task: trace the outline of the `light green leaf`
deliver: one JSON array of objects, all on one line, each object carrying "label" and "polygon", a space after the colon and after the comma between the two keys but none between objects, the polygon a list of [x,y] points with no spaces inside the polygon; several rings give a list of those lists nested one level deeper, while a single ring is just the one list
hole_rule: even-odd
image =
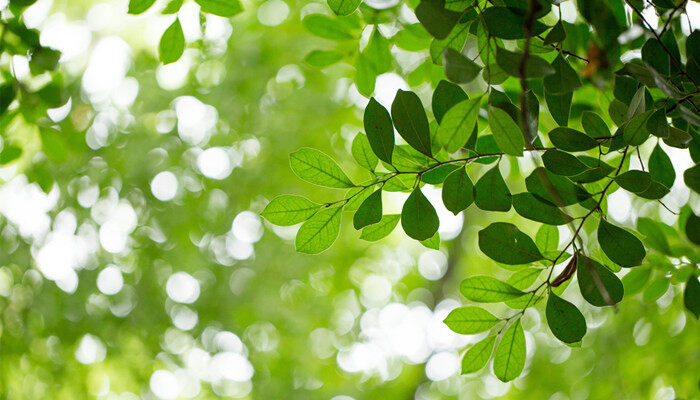
[{"label": "light green leaf", "polygon": [[495,139],[498,146],[504,153],[516,156],[523,156],[523,151],[524,141],[522,133],[519,127],[508,114],[500,108],[490,107],[488,111],[488,120]]},{"label": "light green leaf", "polygon": [[291,167],[295,174],[305,181],[322,186],[337,188],[349,188],[355,186],[336,163],[330,157],[318,150],[309,148],[303,148],[290,154],[290,161]]},{"label": "light green leaf", "polygon": [[378,162],[378,157],[374,154],[367,137],[363,133],[358,133],[355,137],[352,144],[351,151],[354,158],[360,166],[370,171],[374,171]]},{"label": "light green leaf", "polygon": [[521,231],[513,224],[501,222],[495,222],[479,232],[479,247],[484,254],[495,261],[509,265],[517,265],[526,264],[540,260],[544,258],[531,238]]},{"label": "light green leaf", "polygon": [[304,58],[304,62],[311,66],[316,67],[322,68],[336,63],[342,59],[343,54],[337,51],[331,50],[313,50]]},{"label": "light green leaf", "polygon": [[303,197],[294,195],[282,195],[275,198],[266,206],[261,215],[270,222],[276,225],[283,226],[288,226],[297,224],[306,220],[315,214],[322,206]]},{"label": "light green leaf", "polygon": [[525,294],[525,293],[508,284],[489,276],[476,276],[465,279],[461,282],[460,291],[465,298],[473,301],[485,303],[493,303],[500,302],[517,298]]},{"label": "light green leaf", "polygon": [[444,323],[453,331],[459,334],[474,334],[486,331],[492,327],[502,319],[495,316],[482,308],[474,306],[468,306],[453,309],[444,320]]},{"label": "light green leaf", "polygon": [[381,220],[377,224],[370,225],[363,229],[359,239],[370,241],[376,241],[381,239],[387,236],[394,230],[400,219],[400,215],[396,214],[389,214],[383,216]]},{"label": "light green leaf", "polygon": [[176,19],[166,30],[161,37],[159,45],[159,50],[160,60],[165,64],[173,63],[181,57],[184,51],[185,43],[184,35],[179,19]]},{"label": "light green leaf", "polygon": [[230,17],[235,15],[243,11],[243,8],[239,0],[195,0],[196,3],[200,5],[201,11],[223,17]]},{"label": "light green leaf", "polygon": [[446,112],[438,128],[436,135],[436,141],[450,153],[454,153],[463,147],[473,133],[477,120],[481,100],[480,96],[479,98],[465,100],[455,105]]},{"label": "light green leaf", "polygon": [[134,14],[134,15],[143,13],[155,3],[155,0],[129,0],[128,9],[128,14]]},{"label": "light green leaf", "polygon": [[553,251],[557,250],[559,241],[559,231],[556,226],[546,225],[542,225],[538,230],[536,234],[535,242],[538,248],[542,252],[546,252]]},{"label": "light green leaf", "polygon": [[309,219],[300,227],[295,240],[296,250],[303,253],[312,254],[317,254],[325,250],[331,246],[338,236],[339,232],[342,212],[342,207],[334,207],[321,210]]},{"label": "light green leaf", "polygon": [[462,359],[462,367],[461,374],[467,374],[475,372],[483,368],[491,357],[496,339],[496,335],[492,335],[473,345],[464,355]]},{"label": "light green leaf", "polygon": [[424,247],[435,250],[439,250],[440,244],[440,237],[438,232],[436,232],[432,237],[425,240],[420,241],[420,242]]},{"label": "light green leaf", "polygon": [[329,7],[333,10],[335,14],[342,16],[348,15],[353,13],[359,6],[362,0],[327,0]]},{"label": "light green leaf", "polygon": [[327,16],[319,14],[309,14],[302,20],[303,24],[309,32],[319,37],[332,40],[348,40],[353,38],[353,36],[345,25],[340,23],[337,20]]},{"label": "light green leaf", "polygon": [[494,358],[493,367],[494,373],[498,379],[504,382],[512,381],[522,373],[526,358],[526,345],[524,332],[519,318],[505,331],[497,347]]},{"label": "light green leaf", "polygon": [[445,68],[445,75],[450,81],[463,84],[469,83],[477,77],[483,68],[470,59],[466,57],[461,53],[451,48],[446,48],[443,55],[444,59],[443,61]]}]

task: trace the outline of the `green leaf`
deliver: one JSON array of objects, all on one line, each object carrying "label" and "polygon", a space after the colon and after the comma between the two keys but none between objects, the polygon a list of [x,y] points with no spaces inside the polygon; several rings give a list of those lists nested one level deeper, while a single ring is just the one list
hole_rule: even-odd
[{"label": "green leaf", "polygon": [[391,115],[395,128],[401,136],[411,147],[428,156],[432,156],[431,147],[430,131],[426,113],[420,100],[416,94],[410,91],[404,91],[399,89],[392,104],[391,111]]},{"label": "green leaf", "polygon": [[511,207],[511,194],[500,172],[498,164],[496,165],[479,178],[474,188],[475,194],[475,203],[480,209],[488,211],[508,211]]},{"label": "green leaf", "polygon": [[402,209],[401,218],[402,227],[407,235],[412,238],[419,241],[425,240],[430,238],[437,232],[439,225],[439,220],[436,212],[433,206],[423,194],[419,188],[415,188],[405,202]]},{"label": "green leaf", "polygon": [[183,2],[183,0],[170,0],[166,6],[161,13],[165,15],[178,13],[177,12],[181,9]]},{"label": "green leaf", "polygon": [[467,374],[475,372],[483,368],[488,362],[492,354],[496,339],[495,335],[486,338],[472,346],[462,357],[462,365],[461,374]]},{"label": "green leaf", "polygon": [[4,165],[9,163],[15,160],[21,156],[22,152],[22,148],[6,143],[5,143],[0,154],[0,165]]},{"label": "green leaf", "polygon": [[345,193],[344,199],[347,199],[347,202],[344,206],[344,210],[349,212],[356,211],[359,207],[374,191],[374,186],[369,186],[365,187],[356,187],[352,188]]},{"label": "green leaf", "polygon": [[683,297],[685,306],[697,319],[700,314],[700,284],[698,281],[698,277],[691,275],[686,284]]},{"label": "green leaf", "polygon": [[554,205],[550,203],[546,203],[528,192],[514,195],[512,199],[514,208],[517,213],[523,217],[534,221],[552,225],[565,225],[573,219],[567,215]]},{"label": "green leaf", "polygon": [[624,294],[629,296],[637,293],[641,291],[650,278],[651,272],[649,268],[640,267],[632,270],[623,277],[622,280],[624,290]]},{"label": "green leaf", "polygon": [[554,70],[553,74],[544,77],[543,79],[545,91],[559,95],[571,92],[581,87],[581,82],[577,73],[562,56],[560,53],[551,64]]},{"label": "green leaf", "polygon": [[629,105],[628,112],[626,118],[627,122],[636,116],[642,114],[646,111],[646,90],[644,86],[642,86],[637,89]]},{"label": "green leaf", "polygon": [[381,220],[377,224],[370,225],[363,229],[359,238],[368,241],[376,241],[381,239],[387,236],[394,230],[400,219],[400,215],[396,214],[389,214],[383,216]]},{"label": "green leaf", "polygon": [[283,226],[289,226],[297,224],[306,220],[315,214],[322,206],[303,197],[294,195],[282,195],[275,198],[266,206],[261,215],[270,222],[276,225]]},{"label": "green leaf", "polygon": [[505,282],[520,290],[526,290],[533,285],[539,276],[541,275],[542,269],[536,268],[524,268],[514,273]]},{"label": "green leaf", "polygon": [[689,188],[696,192],[700,194],[700,164],[696,164],[696,165],[684,171],[684,181]]},{"label": "green leaf", "polygon": [[325,250],[331,246],[338,236],[341,222],[342,207],[325,208],[319,211],[305,222],[301,226],[297,234],[295,242],[296,250],[303,253],[312,254],[317,254]]},{"label": "green leaf", "polygon": [[136,15],[144,12],[154,4],[156,0],[129,0],[128,9],[127,13]]},{"label": "green leaf", "polygon": [[382,218],[382,190],[380,189],[373,193],[363,201],[354,215],[353,221],[354,229],[359,230],[366,226],[378,223]]},{"label": "green leaf", "polygon": [[44,127],[40,127],[40,136],[43,152],[52,160],[60,162],[65,160],[67,156],[67,151],[62,133],[52,128]]},{"label": "green leaf", "polygon": [[635,194],[642,198],[653,200],[661,199],[671,191],[660,183],[651,180],[650,186],[645,191]]},{"label": "green leaf", "polygon": [[527,264],[544,258],[531,238],[521,231],[513,224],[501,222],[495,222],[479,232],[478,236],[479,247],[485,255],[497,262],[509,265],[516,265]]},{"label": "green leaf", "polygon": [[345,25],[338,22],[337,20],[327,16],[319,14],[309,14],[303,20],[303,24],[309,32],[319,37],[332,40],[348,40],[353,38],[353,36]]},{"label": "green leaf", "polygon": [[668,75],[670,71],[670,57],[659,40],[653,38],[646,40],[646,41],[641,50],[642,60],[651,65],[655,70],[664,75]]},{"label": "green leaf", "polygon": [[646,254],[645,248],[639,239],[627,231],[611,224],[601,218],[597,231],[598,241],[604,253],[615,263],[623,267],[632,267],[640,265]]},{"label": "green leaf", "polygon": [[615,182],[624,189],[633,193],[641,193],[647,190],[651,184],[652,180],[651,175],[647,172],[636,170],[631,170],[615,177]]},{"label": "green leaf", "polygon": [[355,136],[352,144],[351,151],[354,158],[360,166],[370,171],[374,171],[378,162],[378,157],[374,154],[370,144],[366,135],[359,133]]},{"label": "green leaf", "polygon": [[474,306],[469,306],[453,309],[444,320],[444,323],[454,332],[465,335],[481,333],[491,328],[498,323],[501,319],[495,316],[482,308]]},{"label": "green leaf", "polygon": [[653,302],[657,300],[663,296],[668,290],[669,286],[669,278],[663,276],[657,278],[651,282],[644,292],[642,297],[645,301],[649,302]]},{"label": "green leaf", "polygon": [[[503,71],[512,76],[519,78],[521,77],[520,69],[520,64],[523,57],[523,53],[517,52],[512,52],[499,47],[498,46],[496,56],[496,61],[499,67],[503,68]],[[547,61],[540,57],[530,54],[525,67],[525,77],[529,79],[534,78],[544,77],[555,73],[557,71]]]},{"label": "green leaf", "polygon": [[336,163],[328,156],[319,150],[308,148],[303,148],[290,154],[290,161],[291,167],[295,174],[305,181],[321,186],[336,188],[349,188],[355,186]]},{"label": "green leaf", "polygon": [[450,174],[445,180],[443,185],[442,196],[443,202],[446,208],[454,214],[457,214],[473,203],[474,199],[474,186],[467,173],[465,168],[459,168]]},{"label": "green leaf", "polygon": [[369,102],[364,113],[364,126],[370,146],[379,159],[388,163],[392,163],[392,156],[394,145],[394,130],[389,112],[379,103],[374,98],[370,98]]},{"label": "green leaf", "polygon": [[581,116],[581,120],[585,133],[589,136],[593,138],[602,138],[610,136],[610,131],[607,125],[601,117],[597,114],[593,112],[589,111],[583,111]]},{"label": "green leaf", "polygon": [[208,13],[223,17],[230,17],[235,15],[243,11],[243,8],[239,0],[195,0],[196,3],[200,5],[202,12]]},{"label": "green leaf", "polygon": [[504,382],[512,381],[522,373],[526,358],[526,345],[524,332],[519,318],[505,331],[497,347],[494,358],[493,367],[494,373],[498,379]]},{"label": "green leaf", "polygon": [[458,24],[452,31],[447,38],[440,40],[433,40],[430,45],[430,53],[433,63],[440,65],[442,62],[443,53],[446,48],[452,48],[458,51],[462,51],[468,35],[468,30],[469,24]]},{"label": "green leaf", "polygon": [[559,231],[557,227],[549,225],[542,225],[537,232],[535,241],[539,249],[543,252],[554,251],[558,248],[559,238]]},{"label": "green leaf", "polygon": [[554,146],[562,150],[573,152],[584,151],[594,148],[598,146],[598,142],[594,139],[580,131],[565,127],[558,127],[549,132],[549,137]]},{"label": "green leaf", "polygon": [[613,167],[597,158],[585,156],[576,157],[587,166],[588,170],[569,178],[573,181],[581,183],[588,183],[597,181],[606,177],[615,169]]},{"label": "green leaf", "polygon": [[460,168],[460,167],[454,164],[444,164],[427,171],[421,175],[421,180],[426,183],[434,185],[438,185],[443,183],[449,174],[456,170]]},{"label": "green leaf", "polygon": [[672,255],[672,253],[666,235],[669,232],[665,229],[669,229],[671,235],[675,235],[676,231],[666,225],[648,218],[640,217],[637,220],[637,228],[638,232],[644,235],[643,243],[648,247],[668,255]]},{"label": "green leaf", "polygon": [[328,66],[336,63],[343,58],[343,54],[337,51],[331,50],[313,50],[304,58],[304,62],[311,66],[320,68]]},{"label": "green leaf", "polygon": [[652,113],[650,117],[646,120],[646,128],[649,132],[655,136],[663,138],[667,138],[669,135],[669,128],[666,113],[664,109],[658,109]]},{"label": "green leaf", "polygon": [[475,79],[483,68],[470,59],[466,57],[461,53],[451,48],[446,48],[443,55],[444,59],[445,75],[450,81],[463,84],[468,83]]},{"label": "green leaf", "polygon": [[444,9],[444,0],[421,0],[415,10],[416,17],[430,34],[437,39],[443,39],[448,36],[456,24],[460,17],[460,13]]},{"label": "green leaf", "polygon": [[560,95],[556,95],[545,91],[545,100],[550,113],[557,124],[561,126],[566,126],[568,123],[572,100],[573,93],[568,93]]},{"label": "green leaf", "polygon": [[490,107],[488,111],[488,120],[495,139],[498,146],[504,153],[516,156],[523,156],[523,151],[524,141],[522,133],[518,126],[508,114],[500,108]]},{"label": "green leaf", "polygon": [[444,8],[448,10],[460,12],[464,11],[470,7],[474,4],[474,0],[445,0]]},{"label": "green leaf", "polygon": [[185,43],[184,35],[179,19],[176,19],[166,30],[161,37],[159,45],[159,50],[160,60],[165,64],[173,63],[181,57],[184,51]]},{"label": "green leaf", "polygon": [[634,116],[623,128],[623,138],[626,143],[630,145],[636,146],[640,145],[646,141],[650,133],[647,127],[646,123],[653,112],[649,111]]},{"label": "green leaf", "polygon": [[[495,37],[502,39],[521,39],[525,38],[524,21],[523,17],[514,13],[506,7],[491,7],[483,10],[482,17],[485,22],[488,32]],[[547,26],[536,20],[532,30],[532,35],[538,35],[546,30]]]},{"label": "green leaf", "polygon": [[[529,192],[551,203],[559,206],[563,206],[575,204],[590,198],[591,194],[586,191],[583,187],[575,184],[570,180],[565,177],[559,176],[552,173],[541,167],[537,167],[526,179],[526,187]],[[549,191],[551,190],[555,192],[556,196]]]},{"label": "green leaf", "polygon": [[15,97],[16,93],[15,86],[13,82],[8,82],[0,85],[0,116],[7,110],[9,106],[13,101]]},{"label": "green leaf", "polygon": [[435,250],[439,250],[440,244],[440,237],[438,232],[436,232],[432,237],[425,240],[420,241],[420,242],[424,247]]},{"label": "green leaf", "polygon": [[363,52],[366,57],[373,68],[376,74],[381,74],[387,72],[391,69],[392,59],[393,61],[390,51],[390,44],[376,27],[373,31],[368,43]]},{"label": "green leaf", "polygon": [[547,322],[554,336],[565,343],[575,343],[580,341],[584,336],[587,330],[585,318],[579,310],[571,303],[550,292],[546,306],[546,314]]},{"label": "green leaf", "polygon": [[576,157],[569,153],[554,149],[549,149],[542,156],[542,158],[545,168],[555,174],[565,176],[572,176],[577,175],[587,170],[589,168]]},{"label": "green leaf", "polygon": [[669,127],[669,136],[663,139],[664,143],[670,146],[683,149],[688,147],[692,139],[692,137],[686,132],[680,129],[673,127]]},{"label": "green leaf", "polygon": [[700,218],[691,211],[689,215],[685,225],[685,231],[686,235],[691,242],[697,245],[700,245]]},{"label": "green leaf", "polygon": [[335,14],[342,16],[348,15],[353,13],[359,6],[362,0],[327,0],[329,7],[333,10]]},{"label": "green leaf", "polygon": [[460,291],[464,297],[470,300],[483,303],[495,303],[517,298],[526,294],[510,285],[490,276],[475,276],[466,279],[461,282]]},{"label": "green leaf", "polygon": [[[624,293],[623,285],[619,278],[607,268],[596,261],[579,253],[576,255],[578,264],[577,273],[578,283],[582,296],[586,301],[595,306],[601,307],[618,303],[622,300]],[[606,298],[609,298],[612,304],[609,304]],[[605,294],[601,289],[602,285]]]},{"label": "green leaf", "polygon": [[376,82],[377,74],[368,56],[363,52],[358,55],[356,61],[356,66],[355,82],[358,92],[364,96],[367,97],[371,96],[374,91]]},{"label": "green leaf", "polygon": [[444,115],[455,105],[469,98],[461,87],[455,84],[445,80],[441,80],[433,93],[432,100],[432,110],[436,120],[440,125]]},{"label": "green leaf", "polygon": [[436,137],[436,141],[450,153],[454,153],[463,147],[473,133],[476,125],[481,101],[480,97],[478,98],[465,100],[455,105],[446,112],[437,130]]},{"label": "green leaf", "polygon": [[545,46],[557,43],[563,42],[566,37],[566,33],[563,24],[561,20],[559,20],[550,31],[546,36],[543,43]]}]

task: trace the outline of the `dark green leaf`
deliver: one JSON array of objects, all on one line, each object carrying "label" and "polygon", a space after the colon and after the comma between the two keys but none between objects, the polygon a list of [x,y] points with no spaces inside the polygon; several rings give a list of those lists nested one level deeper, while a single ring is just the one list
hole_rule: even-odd
[{"label": "dark green leaf", "polygon": [[436,120],[440,125],[444,115],[455,105],[469,98],[461,87],[446,80],[441,80],[433,93],[432,102],[432,109]]},{"label": "dark green leaf", "polygon": [[322,186],[337,188],[349,188],[355,186],[336,163],[328,156],[319,150],[308,148],[303,148],[290,154],[290,161],[291,167],[295,174],[305,181]]},{"label": "dark green leaf", "polygon": [[584,188],[579,185],[574,184],[571,180],[554,174],[541,167],[537,167],[526,179],[526,187],[529,192],[551,203],[559,206],[563,206],[575,204],[592,197]]},{"label": "dark green leaf", "polygon": [[183,55],[185,44],[185,39],[179,19],[176,19],[166,30],[161,37],[159,45],[159,51],[160,59],[165,65],[176,61]]},{"label": "dark green leaf", "polygon": [[480,209],[488,211],[508,211],[511,207],[511,194],[500,172],[498,164],[480,177],[475,186],[475,203]]},{"label": "dark green leaf", "polygon": [[266,206],[261,215],[270,222],[276,225],[283,226],[288,226],[297,224],[306,220],[315,214],[322,206],[313,202],[303,197],[294,195],[282,195],[275,198]]},{"label": "dark green leaf", "polygon": [[426,172],[421,175],[421,180],[426,183],[434,185],[438,185],[443,183],[449,174],[458,169],[459,169],[459,166],[452,164],[445,164],[434,168]]},{"label": "dark green leaf", "polygon": [[493,133],[494,138],[498,146],[504,153],[516,156],[523,156],[524,139],[521,130],[511,117],[506,112],[499,108],[489,107],[488,114],[489,124]]},{"label": "dark green leaf", "polygon": [[470,300],[483,303],[493,303],[500,302],[516,298],[525,294],[525,293],[504,282],[489,276],[474,276],[466,279],[461,282],[460,291],[464,297]]},{"label": "dark green leaf", "polygon": [[696,165],[688,169],[684,173],[684,181],[688,187],[700,195],[700,164],[696,164]]},{"label": "dark green leaf", "polygon": [[575,152],[580,151],[585,151],[594,148],[598,146],[598,142],[594,139],[582,132],[566,127],[558,127],[549,132],[549,137],[554,146],[562,150]]},{"label": "dark green leaf", "polygon": [[[619,278],[608,269],[596,261],[579,253],[576,255],[578,265],[577,274],[579,287],[582,295],[586,301],[595,306],[601,307],[618,303],[622,300],[624,293],[623,285]],[[612,304],[607,301],[609,299]]]},{"label": "dark green leaf", "polygon": [[455,105],[445,114],[437,130],[436,137],[436,141],[450,153],[454,153],[463,147],[473,133],[476,125],[481,101],[481,97],[478,98],[465,100]]},{"label": "dark green leaf", "polygon": [[561,126],[566,126],[568,123],[572,100],[573,93],[568,93],[560,95],[556,95],[545,91],[545,100],[550,113],[557,124]]},{"label": "dark green leaf", "polygon": [[495,335],[486,338],[472,346],[464,355],[462,359],[462,367],[461,374],[467,374],[475,372],[483,368],[491,357],[496,339]]},{"label": "dark green leaf", "polygon": [[354,229],[359,230],[366,226],[378,223],[382,218],[382,193],[381,189],[373,193],[363,201],[354,215],[353,221]]},{"label": "dark green leaf", "polygon": [[545,168],[555,174],[565,176],[571,176],[579,174],[587,170],[589,168],[577,158],[569,153],[554,149],[550,149],[543,154],[542,158]]},{"label": "dark green leaf", "polygon": [[572,219],[551,203],[548,204],[528,192],[514,195],[512,199],[514,208],[517,213],[523,217],[531,220],[552,225],[563,225],[571,221]]},{"label": "dark green leaf", "polygon": [[658,109],[652,113],[650,117],[646,120],[646,127],[649,132],[655,136],[665,138],[669,136],[669,129],[666,114],[664,109]]},{"label": "dark green leaf", "polygon": [[581,87],[581,82],[576,72],[560,54],[551,64],[555,73],[544,77],[544,87],[546,91],[556,95],[559,95],[571,92]]},{"label": "dark green leaf", "polygon": [[387,215],[384,215],[380,221],[376,224],[370,225],[363,229],[359,239],[370,241],[376,241],[381,239],[387,236],[394,230],[400,219],[400,215],[396,214],[391,214]]},{"label": "dark green leaf", "polygon": [[566,37],[566,33],[563,24],[561,20],[559,20],[550,31],[546,36],[544,40],[544,46],[548,45],[562,42]]},{"label": "dark green leaf", "polygon": [[422,103],[416,94],[410,91],[404,91],[399,89],[392,104],[391,111],[391,116],[396,129],[403,139],[413,148],[428,156],[432,156],[429,124]]},{"label": "dark green leaf", "polygon": [[453,309],[444,320],[444,323],[453,331],[459,334],[474,334],[483,332],[491,328],[501,320],[489,312],[479,307],[472,306]]},{"label": "dark green leaf", "polygon": [[370,144],[372,149],[379,159],[386,162],[391,163],[394,144],[394,130],[389,112],[379,103],[372,97],[364,111],[364,127]]},{"label": "dark green leaf", "polygon": [[663,139],[664,143],[672,147],[681,148],[681,149],[688,148],[692,138],[688,133],[680,129],[673,127],[669,127],[669,136]]},{"label": "dark green leaf", "polygon": [[450,174],[445,180],[443,186],[442,195],[443,203],[447,209],[456,215],[457,214],[468,207],[474,200],[474,186],[467,173],[465,168],[459,168]]},{"label": "dark green leaf", "polygon": [[437,232],[439,225],[439,220],[436,212],[433,206],[423,194],[419,188],[415,188],[405,202],[402,209],[401,218],[402,227],[408,236],[416,240],[422,241],[431,238]]},{"label": "dark green leaf", "polygon": [[[520,78],[521,74],[519,69],[523,54],[519,52],[512,52],[499,47],[498,46],[496,56],[496,61],[499,67],[509,75]],[[533,78],[544,77],[555,73],[557,71],[548,62],[540,57],[530,54],[525,67],[525,78]]]},{"label": "dark green leaf", "polygon": [[692,275],[687,282],[684,292],[684,304],[687,309],[694,314],[695,317],[698,318],[700,314],[700,284],[698,281],[698,277]]},{"label": "dark green leaf", "polygon": [[652,180],[651,175],[647,172],[636,170],[631,170],[615,177],[615,181],[620,187],[633,193],[641,193],[647,190],[651,184]]},{"label": "dark green leaf", "polygon": [[450,33],[460,17],[460,13],[444,9],[444,0],[421,0],[415,11],[416,17],[430,34],[437,39],[445,39]]},{"label": "dark green leaf", "polygon": [[610,131],[607,125],[599,115],[590,111],[584,111],[581,116],[581,120],[585,133],[589,136],[593,138],[602,138],[610,136]]},{"label": "dark green leaf", "polygon": [[646,251],[640,240],[632,234],[625,230],[611,224],[606,221],[601,219],[597,232],[598,236],[598,241],[604,253],[615,263],[623,267],[632,267],[640,265],[646,255]]},{"label": "dark green leaf", "polygon": [[495,261],[509,265],[518,265],[525,264],[540,260],[543,258],[539,250],[531,238],[521,231],[514,225],[509,223],[497,222],[490,225],[479,232],[479,247],[484,254]]},{"label": "dark green leaf", "polygon": [[655,70],[664,75],[668,75],[670,71],[670,57],[659,40],[653,38],[646,40],[646,41],[641,50],[642,60],[651,65]]},{"label": "dark green leaf", "polygon": [[581,341],[587,330],[585,319],[579,310],[571,303],[550,292],[546,307],[546,314],[547,322],[554,336],[565,343],[575,343]]},{"label": "dark green leaf", "polygon": [[691,242],[697,244],[695,245],[700,245],[700,217],[691,212],[686,222],[685,227],[685,231],[686,235]]},{"label": "dark green leaf", "polygon": [[443,62],[445,67],[445,75],[450,81],[463,84],[470,82],[476,78],[483,68],[470,59],[466,57],[461,53],[451,48],[446,48],[444,52],[444,58]]},{"label": "dark green leaf", "polygon": [[342,211],[342,207],[325,208],[318,212],[310,218],[300,227],[295,240],[296,250],[303,253],[312,254],[320,253],[330,247],[336,239],[339,233]]},{"label": "dark green leaf", "polygon": [[[491,35],[501,39],[521,39],[525,38],[524,20],[523,16],[518,15],[514,13],[506,7],[491,7],[483,10],[482,17],[485,22],[487,30]],[[545,31],[547,27],[539,21],[535,21],[532,31],[532,35],[537,35]]]},{"label": "dark green leaf", "polygon": [[524,367],[526,356],[526,345],[524,332],[519,318],[505,331],[497,347],[494,358],[493,367],[494,373],[498,379],[504,382],[512,381],[520,375]]},{"label": "dark green leaf", "polygon": [[647,121],[653,112],[649,111],[636,115],[630,119],[624,127],[623,134],[624,141],[629,145],[636,146],[643,144],[648,138],[650,133],[647,127]]}]

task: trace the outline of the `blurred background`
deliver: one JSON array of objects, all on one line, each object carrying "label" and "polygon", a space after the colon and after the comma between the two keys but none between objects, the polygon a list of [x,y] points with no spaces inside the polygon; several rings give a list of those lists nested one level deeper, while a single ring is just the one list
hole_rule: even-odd
[{"label": "blurred background", "polygon": [[[265,223],[258,215],[270,199],[282,193],[297,193],[318,202],[328,201],[329,191],[303,182],[290,171],[287,154],[305,146],[318,148],[337,159],[352,178],[363,176],[348,154],[354,134],[362,130],[362,111],[367,101],[353,85],[354,67],[342,63],[320,70],[302,62],[307,53],[330,44],[306,32],[300,20],[309,13],[331,13],[325,3],[296,0],[245,1],[245,12],[231,19],[200,13],[198,4],[187,0],[178,13],[188,46],[181,60],[163,67],[158,61],[157,48],[161,34],[175,17],[158,14],[165,1],[140,16],[127,15],[127,1],[39,0],[22,14],[27,27],[40,29],[42,45],[61,50],[60,71],[69,91],[67,100],[47,114],[67,135],[51,154],[42,153],[37,128],[16,119],[2,127],[4,136],[24,144],[21,158],[0,168],[0,398],[5,399],[386,399],[697,399],[700,352],[698,321],[683,309],[679,281],[657,270],[613,311],[584,305],[575,284],[564,295],[584,310],[590,329],[579,350],[564,346],[551,336],[541,313],[529,309],[524,319],[528,359],[523,377],[506,385],[487,369],[471,375],[460,375],[460,356],[466,346],[484,337],[453,334],[442,322],[449,311],[464,303],[457,290],[465,276],[485,273],[506,277],[508,273],[480,254],[474,238],[490,217],[474,210],[455,216],[440,207],[442,248],[432,251],[405,237],[399,229],[377,244],[360,241],[346,213],[339,241],[318,257],[295,253],[293,240],[297,227],[281,228]],[[428,106],[433,73],[424,53],[409,53],[394,46],[397,65],[377,78],[375,96],[389,106],[397,89],[414,88]],[[677,217],[659,208],[636,207],[631,197],[619,191],[610,203],[610,217],[621,223],[636,221],[638,211],[674,225]],[[27,57],[8,58],[17,79],[32,84]],[[672,208],[686,203],[690,194],[680,181],[669,201]],[[692,163],[686,152],[665,147],[681,171]],[[510,213],[501,218],[514,220],[533,236],[537,226]],[[391,194],[386,212],[398,212],[403,194]],[[501,170],[520,180],[519,169],[503,161]],[[405,4],[398,11],[406,23],[416,20]],[[430,199],[440,199],[439,188],[425,188]],[[394,0],[366,0],[379,6],[394,5]],[[571,236],[563,229],[559,239],[563,243]]]}]

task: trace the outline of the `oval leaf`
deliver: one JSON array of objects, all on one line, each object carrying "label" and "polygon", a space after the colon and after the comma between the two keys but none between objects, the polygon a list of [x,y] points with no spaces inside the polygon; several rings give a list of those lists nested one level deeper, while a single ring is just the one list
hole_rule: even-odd
[{"label": "oval leaf", "polygon": [[339,234],[342,210],[342,207],[334,207],[321,210],[309,219],[300,227],[295,240],[296,250],[303,253],[312,254],[320,253],[330,247],[336,239]]},{"label": "oval leaf", "polygon": [[439,225],[439,220],[436,212],[433,206],[423,194],[419,188],[415,188],[409,196],[403,206],[401,216],[402,227],[407,235],[412,238],[421,241],[431,238],[437,232]]},{"label": "oval leaf", "polygon": [[337,164],[328,156],[319,150],[308,148],[303,148],[290,154],[290,165],[295,174],[307,182],[322,186],[336,188],[349,188],[355,186]]},{"label": "oval leaf", "polygon": [[514,299],[524,295],[525,293],[508,284],[489,276],[476,276],[465,279],[461,282],[460,291],[465,298],[473,301],[485,303],[494,303]]},{"label": "oval leaf", "polygon": [[646,254],[645,248],[641,242],[637,237],[625,230],[611,224],[606,221],[601,219],[597,232],[598,237],[598,241],[603,251],[612,261],[621,266],[626,267],[632,267],[640,265]]},{"label": "oval leaf", "polygon": [[490,225],[479,232],[479,247],[484,254],[495,261],[509,265],[517,265],[529,263],[540,260],[544,258],[531,238],[521,231],[513,224],[501,222],[497,222]]},{"label": "oval leaf", "polygon": [[519,318],[505,331],[497,347],[494,358],[493,367],[494,373],[498,379],[504,382],[510,381],[516,378],[521,374],[524,367],[526,356],[526,345],[524,332]]},{"label": "oval leaf", "polygon": [[313,202],[303,197],[294,195],[282,195],[275,198],[266,206],[261,215],[270,222],[276,225],[283,226],[290,226],[305,221],[316,213],[322,206]]},{"label": "oval leaf", "polygon": [[501,320],[489,312],[479,307],[473,306],[467,306],[452,310],[445,319],[444,322],[451,330],[459,334],[474,334],[486,331],[491,328]]},{"label": "oval leaf", "polygon": [[420,100],[416,94],[410,91],[404,91],[399,89],[392,104],[391,111],[391,115],[395,128],[401,136],[411,147],[428,156],[432,156],[431,149],[430,131],[426,113]]},{"label": "oval leaf", "polygon": [[584,336],[587,330],[585,318],[579,310],[571,303],[559,297],[555,294],[550,292],[546,307],[546,314],[547,322],[554,336],[565,343],[575,343],[580,341]]}]

